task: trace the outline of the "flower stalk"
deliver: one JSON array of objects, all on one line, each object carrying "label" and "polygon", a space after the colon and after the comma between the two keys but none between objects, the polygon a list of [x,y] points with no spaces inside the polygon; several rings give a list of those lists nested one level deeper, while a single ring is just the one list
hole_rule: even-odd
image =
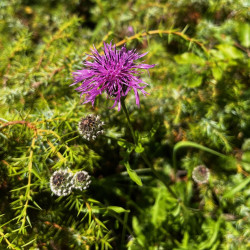
[{"label": "flower stalk", "polygon": [[[146,164],[151,170],[156,177],[158,179],[163,183],[169,192],[174,198],[179,199],[177,196],[166,181],[155,169],[153,165],[151,164],[146,155],[145,152],[141,152],[143,153],[140,153],[142,158]],[[134,142],[134,143],[137,147],[138,144],[138,141],[135,135],[134,129],[133,129],[129,115],[125,104],[125,100],[123,97],[121,100],[121,104],[123,111],[125,114],[129,128],[133,138]]]}]

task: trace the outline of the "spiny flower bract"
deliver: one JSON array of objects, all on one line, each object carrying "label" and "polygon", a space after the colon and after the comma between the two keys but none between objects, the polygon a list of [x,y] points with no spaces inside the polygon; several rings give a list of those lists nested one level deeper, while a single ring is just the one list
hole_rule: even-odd
[{"label": "spiny flower bract", "polygon": [[63,170],[61,169],[54,172],[50,179],[50,187],[52,192],[58,196],[64,196],[68,195],[72,192],[73,184],[73,175],[68,168]]},{"label": "spiny flower bract", "polygon": [[74,176],[74,187],[75,189],[84,190],[88,188],[91,182],[90,177],[90,175],[85,171],[81,171],[77,172]]},{"label": "spiny flower bract", "polygon": [[73,85],[78,83],[82,83],[76,90],[80,92],[81,96],[85,95],[85,100],[83,103],[91,102],[93,107],[96,97],[105,91],[110,99],[114,100],[114,104],[112,108],[118,104],[118,111],[121,107],[121,98],[127,95],[129,91],[133,90],[135,95],[136,103],[139,107],[140,102],[138,90],[142,92],[143,95],[148,94],[144,89],[148,84],[142,81],[140,74],[141,69],[147,69],[154,67],[154,65],[139,63],[134,62],[148,53],[140,54],[136,53],[136,50],[127,50],[124,45],[120,50],[117,50],[115,45],[104,43],[103,54],[99,53],[95,47],[92,51],[92,55],[88,56],[94,60],[92,61],[86,61],[82,64],[86,67],[73,73],[74,81]]},{"label": "spiny flower bract", "polygon": [[80,134],[82,135],[84,139],[89,140],[95,140],[98,135],[103,134],[103,130],[102,128],[104,124],[105,123],[101,121],[99,116],[98,115],[96,116],[92,114],[90,114],[85,117],[86,118],[82,118],[78,125],[78,129]]},{"label": "spiny flower bract", "polygon": [[80,171],[76,172],[73,176],[73,174],[70,169],[66,168],[68,169],[61,169],[54,172],[50,178],[50,186],[51,190],[55,195],[60,196],[65,196],[70,194],[73,190],[74,189],[84,190],[88,188],[91,182],[90,178],[92,177],[85,171]]},{"label": "spiny flower bract", "polygon": [[194,168],[192,173],[192,177],[196,183],[200,184],[204,184],[208,182],[210,176],[210,172],[208,168],[207,169],[204,165],[200,165]]}]

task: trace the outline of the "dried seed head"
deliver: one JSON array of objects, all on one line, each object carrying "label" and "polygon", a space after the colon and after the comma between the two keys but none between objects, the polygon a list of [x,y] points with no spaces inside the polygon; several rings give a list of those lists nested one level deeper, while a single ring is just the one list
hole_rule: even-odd
[{"label": "dried seed head", "polygon": [[85,171],[80,171],[75,174],[73,180],[74,178],[74,188],[77,189],[84,190],[88,188],[91,182],[90,177],[90,175]]},{"label": "dried seed head", "polygon": [[208,182],[210,176],[210,172],[208,168],[207,169],[204,165],[200,165],[194,168],[192,173],[192,177],[196,183],[200,184],[204,184]]},{"label": "dried seed head", "polygon": [[67,169],[63,170],[59,170],[54,172],[50,179],[50,187],[52,192],[58,196],[65,196],[71,193],[72,192],[73,184],[73,174]]},{"label": "dried seed head", "polygon": [[95,140],[98,135],[103,134],[103,130],[102,127],[104,124],[105,123],[101,121],[99,116],[98,115],[96,116],[92,114],[88,115],[87,114],[86,118],[82,118],[78,126],[79,133],[83,136],[84,139],[89,140]]}]

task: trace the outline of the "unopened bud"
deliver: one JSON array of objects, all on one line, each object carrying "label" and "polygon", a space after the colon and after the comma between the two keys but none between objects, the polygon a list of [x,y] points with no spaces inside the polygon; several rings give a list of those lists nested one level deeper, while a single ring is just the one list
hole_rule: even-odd
[{"label": "unopened bud", "polygon": [[208,168],[207,169],[204,165],[200,165],[194,168],[192,173],[192,177],[195,182],[199,184],[204,184],[208,182],[210,176],[210,172]]}]

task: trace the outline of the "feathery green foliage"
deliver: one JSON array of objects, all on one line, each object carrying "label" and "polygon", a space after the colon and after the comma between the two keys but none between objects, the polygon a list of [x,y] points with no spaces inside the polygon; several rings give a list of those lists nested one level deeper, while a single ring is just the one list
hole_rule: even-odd
[{"label": "feathery green foliage", "polygon": [[[40,0],[0,0],[0,72],[1,76],[0,111],[0,249],[187,249],[247,249],[250,245],[249,197],[250,145],[249,31],[249,3],[245,0],[173,1],[124,1]],[[112,41],[119,49],[124,43],[131,49],[136,48],[140,53],[148,51],[145,62],[158,65],[142,78],[151,85],[146,89],[151,95],[141,98],[141,109],[136,108],[133,95],[126,97],[126,105],[135,134],[131,136],[125,113],[109,108],[113,102],[102,96],[98,97],[94,109],[90,104],[82,105],[78,93],[71,87],[73,71],[80,69],[94,43],[99,51],[104,41]],[[69,196],[57,197],[50,190],[50,178],[53,172],[67,167],[74,173],[83,170],[92,175],[92,183],[87,191],[73,190]],[[85,141],[78,132],[78,122],[89,114],[100,115],[106,132],[94,141]],[[199,165],[204,165],[211,171],[208,184],[196,184],[192,178],[192,170]]]}]

